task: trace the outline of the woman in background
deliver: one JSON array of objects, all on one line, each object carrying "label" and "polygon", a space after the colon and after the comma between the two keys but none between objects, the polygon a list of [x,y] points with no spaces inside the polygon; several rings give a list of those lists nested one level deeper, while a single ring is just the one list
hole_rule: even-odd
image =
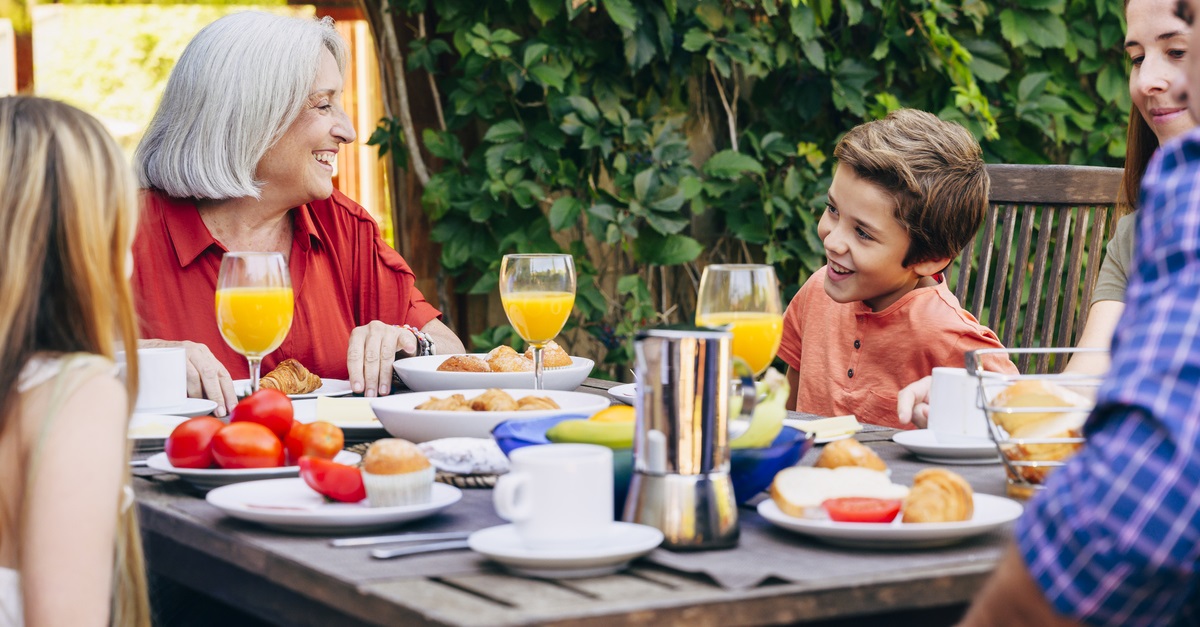
[{"label": "woman in background", "polygon": [[[130,248],[136,221],[136,186],[120,149],[95,119],[68,105],[36,97],[0,98],[0,220],[0,363],[0,475],[6,479],[0,483],[0,625],[149,625],[149,616],[140,540],[129,482],[126,431],[137,379],[136,326],[129,281]],[[127,351],[127,385],[117,379],[113,358],[118,349]]]}]

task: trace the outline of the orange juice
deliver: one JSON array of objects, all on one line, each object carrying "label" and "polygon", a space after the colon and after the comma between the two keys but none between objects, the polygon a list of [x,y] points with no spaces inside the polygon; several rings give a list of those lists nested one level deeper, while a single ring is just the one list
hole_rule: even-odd
[{"label": "orange juice", "polygon": [[733,334],[732,351],[733,355],[744,359],[755,373],[761,373],[766,370],[777,353],[781,340],[783,321],[782,314],[755,312],[717,312],[704,315],[697,315],[696,324],[702,326],[719,326],[730,325]]},{"label": "orange juice", "polygon": [[243,355],[260,357],[274,351],[286,337],[293,319],[294,300],[292,288],[272,288],[239,287],[221,289],[216,292],[216,312],[218,324],[222,335],[232,348]]},{"label": "orange juice", "polygon": [[519,335],[528,342],[535,343],[547,342],[555,337],[562,329],[573,307],[575,295],[570,292],[532,291],[502,294],[502,303],[508,318]]}]

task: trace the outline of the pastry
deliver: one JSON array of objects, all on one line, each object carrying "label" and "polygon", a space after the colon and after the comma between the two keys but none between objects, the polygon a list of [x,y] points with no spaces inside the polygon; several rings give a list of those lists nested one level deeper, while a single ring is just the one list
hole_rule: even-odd
[{"label": "pastry", "polygon": [[[1082,447],[1082,430],[1091,401],[1075,392],[1045,380],[1033,379],[1016,382],[1005,389],[992,400],[992,406],[1017,408],[1028,407],[1052,408],[1061,407],[1062,411],[1016,413],[992,412],[992,420],[1007,432],[1011,442],[1002,445],[1001,449],[1006,458],[1017,463],[1007,471],[1013,481],[1043,484],[1048,474]],[[1025,443],[1020,440],[1064,440],[1060,442]]]},{"label": "pastry", "polygon": [[468,401],[471,408],[475,411],[512,411],[518,409],[517,402],[506,392],[500,389],[492,388],[473,398]]},{"label": "pastry", "polygon": [[[999,408],[1064,408],[1064,411],[1037,412],[1014,412],[992,411],[992,420],[1010,434],[1023,427],[1067,414],[1075,414],[1081,425],[1093,403],[1086,398],[1070,390],[1043,379],[1030,379],[1016,382],[1003,390],[992,399],[991,406]],[[1066,408],[1078,408],[1076,412],[1066,412]]]},{"label": "pastry", "polygon": [[853,439],[846,439],[829,443],[824,448],[815,465],[822,468],[836,468],[846,466],[857,466],[879,471],[887,471],[887,465],[874,451]]},{"label": "pastry", "polygon": [[531,396],[526,396],[517,401],[518,410],[527,411],[560,409],[560,407],[554,400],[547,397]]},{"label": "pastry", "polygon": [[914,484],[903,504],[902,511],[902,522],[909,523],[955,522],[970,520],[973,516],[973,489],[959,474],[940,468],[930,468],[918,472],[914,478]]},{"label": "pastry", "polygon": [[266,375],[260,378],[259,384],[260,388],[274,389],[287,394],[306,394],[314,391],[321,387],[322,381],[319,376],[311,372],[298,361],[290,358],[280,363]]},{"label": "pastry", "polygon": [[393,507],[430,502],[435,470],[427,458],[416,445],[406,440],[386,438],[377,441],[370,446],[363,459],[361,471],[370,507]]},{"label": "pastry", "polygon": [[510,352],[502,353],[488,360],[488,364],[493,372],[532,372],[534,368],[533,362],[516,353],[509,347]]},{"label": "pastry", "polygon": [[469,355],[455,355],[448,358],[441,363],[436,370],[446,372],[490,372],[491,369],[487,362],[477,356]]},{"label": "pastry", "polygon": [[426,401],[416,406],[414,409],[421,410],[448,411],[472,411],[471,406],[465,397],[461,394],[456,394],[444,399],[436,397],[431,397]]},{"label": "pastry", "polygon": [[[552,340],[543,348],[543,368],[558,368],[574,365],[571,357],[555,342]],[[524,354],[524,358],[532,362],[533,358],[533,347],[528,347]]]}]

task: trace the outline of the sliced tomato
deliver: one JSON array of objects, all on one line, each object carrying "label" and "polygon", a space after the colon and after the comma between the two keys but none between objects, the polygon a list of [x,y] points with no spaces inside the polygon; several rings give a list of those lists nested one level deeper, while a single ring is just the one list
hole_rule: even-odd
[{"label": "sliced tomato", "polygon": [[832,520],[839,522],[884,523],[892,522],[899,514],[902,504],[902,500],[853,497],[827,499],[821,504]]},{"label": "sliced tomato", "polygon": [[350,503],[360,502],[367,497],[361,473],[358,468],[311,456],[304,456],[299,459],[300,475],[309,487],[321,494],[338,501]]}]

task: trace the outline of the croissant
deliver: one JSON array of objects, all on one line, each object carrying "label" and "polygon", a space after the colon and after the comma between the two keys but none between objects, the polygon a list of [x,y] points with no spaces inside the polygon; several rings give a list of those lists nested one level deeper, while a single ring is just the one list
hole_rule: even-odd
[{"label": "croissant", "polygon": [[259,384],[260,388],[265,388],[278,390],[286,394],[304,394],[312,392],[321,387],[322,381],[320,377],[311,372],[295,359],[287,359],[279,364],[271,371],[260,379]]},{"label": "croissant", "polygon": [[455,394],[447,398],[430,397],[430,399],[416,406],[415,409],[420,410],[453,411],[471,411],[471,407],[464,396],[461,394]]},{"label": "croissant", "polygon": [[973,516],[973,491],[970,485],[959,475],[950,471],[938,468],[921,470],[914,476],[914,484],[903,504],[903,522],[910,523],[941,522],[953,522],[970,520]]},{"label": "croissant", "polygon": [[492,388],[477,396],[467,401],[474,411],[512,411],[517,410],[517,403],[508,393],[500,389]]},{"label": "croissant", "polygon": [[545,410],[560,409],[560,407],[554,400],[547,397],[533,396],[526,396],[517,401],[517,410],[526,411]]}]

